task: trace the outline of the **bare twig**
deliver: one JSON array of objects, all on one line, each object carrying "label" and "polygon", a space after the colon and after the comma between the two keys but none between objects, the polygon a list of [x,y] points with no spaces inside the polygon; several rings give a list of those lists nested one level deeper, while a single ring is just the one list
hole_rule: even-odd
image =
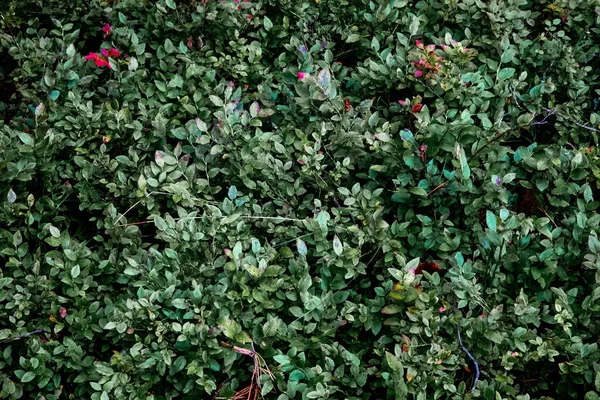
[{"label": "bare twig", "polygon": [[546,217],[550,219],[550,220],[553,224],[555,228],[558,228],[557,224],[555,222],[546,211],[546,210],[540,207],[537,208],[544,213]]},{"label": "bare twig", "polygon": [[266,362],[255,350],[253,341],[251,344],[252,350],[247,349],[221,342],[221,344],[225,347],[233,348],[234,351],[241,354],[246,355],[252,358],[254,363],[253,373],[251,378],[250,385],[239,391],[232,397],[232,400],[257,400],[261,393],[261,378],[263,374],[268,375],[273,381],[274,376],[268,367]]},{"label": "bare twig", "polygon": [[448,184],[448,182],[443,182],[437,186],[426,195],[429,196],[436,191],[442,188]]}]

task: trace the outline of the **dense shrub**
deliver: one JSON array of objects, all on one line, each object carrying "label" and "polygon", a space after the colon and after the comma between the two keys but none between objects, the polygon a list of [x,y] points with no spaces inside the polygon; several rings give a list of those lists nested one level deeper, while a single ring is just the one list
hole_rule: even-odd
[{"label": "dense shrub", "polygon": [[1,399],[168,399],[229,398],[255,387],[266,398],[425,399],[440,398],[529,399],[552,398],[598,399],[600,390],[600,287],[598,105],[600,6],[591,1],[475,0],[329,0],[294,2],[283,0],[155,0],[24,1],[3,4],[0,43],[0,160],[2,291],[0,295]]}]

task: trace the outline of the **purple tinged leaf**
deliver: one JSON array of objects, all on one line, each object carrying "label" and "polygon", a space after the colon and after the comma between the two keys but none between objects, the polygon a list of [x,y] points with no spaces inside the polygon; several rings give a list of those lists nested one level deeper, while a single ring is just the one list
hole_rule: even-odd
[{"label": "purple tinged leaf", "polygon": [[157,165],[161,168],[164,166],[164,159],[163,155],[159,152],[157,151],[155,154],[155,161]]},{"label": "purple tinged leaf", "polygon": [[395,304],[390,304],[382,308],[381,312],[384,314],[389,315],[391,315],[399,313],[403,310],[402,309],[399,305]]},{"label": "purple tinged leaf", "polygon": [[8,203],[14,203],[16,200],[16,194],[11,188],[8,193],[7,198]]},{"label": "purple tinged leaf", "polygon": [[317,78],[318,84],[323,88],[327,88],[330,84],[331,79],[331,75],[330,71],[328,67],[326,67],[319,72]]},{"label": "purple tinged leaf", "polygon": [[335,235],[333,241],[333,247],[335,254],[339,256],[342,254],[343,250],[343,246],[340,240],[337,235]]},{"label": "purple tinged leaf", "polygon": [[306,244],[303,240],[298,238],[296,241],[296,244],[298,252],[300,255],[305,256],[307,255],[307,248]]}]

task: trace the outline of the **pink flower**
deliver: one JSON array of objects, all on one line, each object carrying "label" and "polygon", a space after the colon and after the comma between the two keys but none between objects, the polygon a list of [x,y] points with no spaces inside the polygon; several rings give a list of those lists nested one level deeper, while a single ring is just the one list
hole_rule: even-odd
[{"label": "pink flower", "polygon": [[436,49],[436,45],[435,44],[431,44],[427,46],[427,50],[430,52],[432,52]]},{"label": "pink flower", "polygon": [[407,105],[406,104],[406,101],[404,100],[398,100],[398,103],[403,106]]},{"label": "pink flower", "polygon": [[116,58],[120,56],[121,54],[119,50],[115,48],[111,48],[108,53],[108,56]]},{"label": "pink flower", "polygon": [[84,59],[85,60],[95,60],[99,58],[99,55],[96,53],[90,52],[89,55],[85,56]]},{"label": "pink flower", "polygon": [[588,147],[587,151],[588,150],[590,152],[594,149],[592,147]]},{"label": "pink flower", "polygon": [[417,70],[414,72],[414,76],[418,78],[422,76],[423,74],[424,73],[420,70]]},{"label": "pink flower", "polygon": [[298,72],[297,75],[299,80],[303,80],[306,77],[307,73],[303,72]]},{"label": "pink flower", "polygon": [[416,270],[415,268],[409,268],[408,270],[409,274],[413,275],[414,277]]},{"label": "pink flower", "polygon": [[231,81],[228,83],[228,85],[231,89],[232,88],[236,85]]},{"label": "pink flower", "polygon": [[104,57],[108,57],[108,50],[104,48],[100,50],[102,51],[101,52]]},{"label": "pink flower", "polygon": [[101,29],[104,33],[104,38],[106,38],[111,32],[111,28],[110,24],[106,23],[104,27]]},{"label": "pink flower", "polygon": [[418,48],[423,49],[424,47],[423,43],[421,42],[423,41],[417,40],[416,39],[415,43]]},{"label": "pink flower", "polygon": [[440,307],[439,309],[439,313],[440,311],[441,313],[446,311],[446,308],[442,307]]},{"label": "pink flower", "polygon": [[441,46],[442,50],[446,51],[448,47],[449,46],[447,46],[443,44]]},{"label": "pink flower", "polygon": [[59,311],[59,315],[64,319],[66,317],[67,313],[67,309],[65,307],[61,307]]},{"label": "pink flower", "polygon": [[510,354],[514,357],[517,357],[518,355],[518,353],[517,352],[513,352]]},{"label": "pink flower", "polygon": [[438,360],[436,363],[437,365],[441,365],[442,364],[442,360]]},{"label": "pink flower", "polygon": [[235,3],[239,3],[240,0],[235,0]]}]

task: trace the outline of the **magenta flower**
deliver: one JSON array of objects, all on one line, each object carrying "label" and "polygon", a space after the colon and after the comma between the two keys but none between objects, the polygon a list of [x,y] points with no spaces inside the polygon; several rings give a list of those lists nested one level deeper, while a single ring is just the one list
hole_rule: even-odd
[{"label": "magenta flower", "polygon": [[110,24],[106,23],[104,27],[101,29],[104,33],[104,38],[106,38],[111,32],[111,28]]},{"label": "magenta flower", "polygon": [[417,70],[414,72],[414,76],[418,78],[422,76],[423,74],[424,73],[420,70]]},{"label": "magenta flower", "polygon": [[423,42],[419,40],[416,40],[415,43],[418,48],[423,49],[424,47]]},{"label": "magenta flower", "polygon": [[96,53],[90,52],[89,55],[85,56],[84,59],[85,60],[95,60],[100,58],[100,56]]},{"label": "magenta flower", "polygon": [[104,57],[108,57],[108,50],[104,48],[100,50],[102,51],[101,52]]},{"label": "magenta flower", "polygon": [[440,307],[439,309],[439,313],[440,311],[441,313],[446,311],[446,308],[442,307]]},{"label": "magenta flower", "polygon": [[406,101],[404,100],[398,100],[398,103],[403,106],[407,105],[406,104]]},{"label": "magenta flower", "polygon": [[307,73],[303,72],[298,72],[297,75],[299,80],[303,80],[307,75]]}]

